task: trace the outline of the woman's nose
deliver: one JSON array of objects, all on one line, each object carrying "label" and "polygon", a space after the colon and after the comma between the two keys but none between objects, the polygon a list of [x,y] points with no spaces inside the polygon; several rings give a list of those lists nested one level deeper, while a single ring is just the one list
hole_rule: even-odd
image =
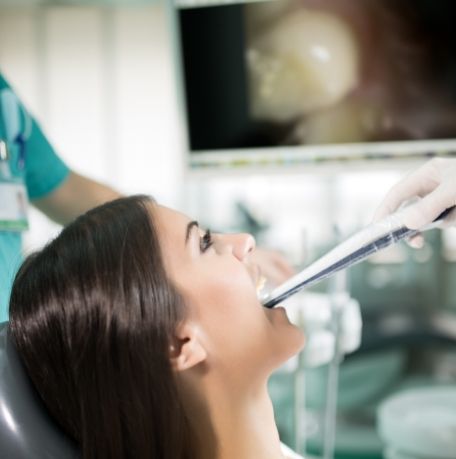
[{"label": "woman's nose", "polygon": [[224,235],[225,241],[231,248],[234,256],[242,261],[250,252],[252,252],[256,245],[254,237],[252,235],[245,233],[238,233],[236,234],[228,234]]}]

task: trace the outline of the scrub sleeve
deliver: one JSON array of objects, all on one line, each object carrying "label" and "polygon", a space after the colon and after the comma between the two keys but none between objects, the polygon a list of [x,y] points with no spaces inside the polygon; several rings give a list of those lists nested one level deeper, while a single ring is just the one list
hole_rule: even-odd
[{"label": "scrub sleeve", "polygon": [[[59,187],[69,175],[69,169],[56,153],[42,132],[36,121],[31,117],[31,127],[24,141],[24,149],[22,154],[19,145],[14,139],[7,139],[5,126],[8,121],[3,110],[0,110],[0,139],[7,141],[10,157],[8,162],[12,177],[25,183],[26,188],[29,199],[36,199],[44,197]],[[22,235],[20,231],[14,231],[0,230],[0,322],[8,320],[8,303],[11,286],[14,276],[22,260]],[[0,73],[0,92],[11,90],[9,86]],[[20,106],[21,120],[24,125],[24,117],[29,116],[22,105]],[[25,161],[21,165],[21,156]],[[23,125],[20,129],[26,129]],[[0,181],[4,179],[0,175]]]}]

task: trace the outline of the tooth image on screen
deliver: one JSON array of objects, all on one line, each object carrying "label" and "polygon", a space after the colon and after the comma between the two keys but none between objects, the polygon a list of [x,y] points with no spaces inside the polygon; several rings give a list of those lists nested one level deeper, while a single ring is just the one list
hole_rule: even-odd
[{"label": "tooth image on screen", "polygon": [[[355,38],[350,28],[344,21],[333,15],[320,11],[302,9],[289,12],[265,27],[260,27],[254,17],[247,20],[247,24],[257,24],[256,29],[252,33],[247,51],[247,62],[249,75],[251,112],[255,118],[281,122],[286,122],[313,111],[334,105],[341,101],[358,83],[359,54]],[[258,14],[253,7],[248,12],[248,16]]]}]

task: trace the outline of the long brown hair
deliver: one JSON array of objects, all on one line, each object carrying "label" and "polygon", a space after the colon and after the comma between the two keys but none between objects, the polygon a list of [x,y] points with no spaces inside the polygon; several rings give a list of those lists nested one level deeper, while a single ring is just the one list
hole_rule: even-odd
[{"label": "long brown hair", "polygon": [[34,385],[52,415],[68,434],[79,444],[84,459],[149,458],[177,459],[189,457],[187,422],[178,395],[169,359],[169,347],[177,325],[184,315],[183,301],[166,275],[157,234],[150,212],[151,199],[145,196],[133,196],[112,201],[81,216],[62,231],[59,236],[41,250],[26,259],[15,278],[10,303],[10,332]]}]

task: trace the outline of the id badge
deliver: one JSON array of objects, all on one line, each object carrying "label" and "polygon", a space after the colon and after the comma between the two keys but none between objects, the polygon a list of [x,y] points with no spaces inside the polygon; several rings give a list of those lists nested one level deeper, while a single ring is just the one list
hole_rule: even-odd
[{"label": "id badge", "polygon": [[12,181],[0,181],[0,231],[23,231],[28,229],[28,221],[27,217],[28,201],[27,192],[24,183]]}]

